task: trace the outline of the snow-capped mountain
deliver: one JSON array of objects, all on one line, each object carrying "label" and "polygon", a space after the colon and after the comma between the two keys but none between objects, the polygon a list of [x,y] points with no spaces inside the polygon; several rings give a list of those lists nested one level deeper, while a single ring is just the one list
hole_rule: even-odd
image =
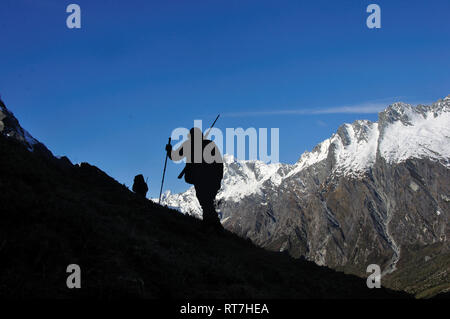
[{"label": "snow-capped mountain", "polygon": [[[362,120],[340,126],[335,134],[319,144],[310,152],[303,153],[295,164],[267,164],[257,161],[237,161],[230,156],[226,156],[224,176],[217,199],[223,225],[238,234],[252,239],[255,243],[272,250],[286,250],[295,257],[303,256],[320,264],[362,275],[370,263],[377,263],[382,267],[387,279],[399,276],[409,267],[430,267],[430,272],[424,271],[424,280],[430,280],[434,274],[431,261],[443,258],[448,261],[447,266],[439,276],[450,282],[450,250],[448,246],[450,202],[450,96],[428,106],[424,105],[413,106],[403,103],[395,103],[379,113],[378,122]],[[165,194],[162,203],[179,208],[182,212],[201,217],[201,210],[195,197],[195,190],[191,188],[182,194]],[[392,279],[392,286],[400,281]],[[423,258],[427,259],[426,265],[422,265]]]}]

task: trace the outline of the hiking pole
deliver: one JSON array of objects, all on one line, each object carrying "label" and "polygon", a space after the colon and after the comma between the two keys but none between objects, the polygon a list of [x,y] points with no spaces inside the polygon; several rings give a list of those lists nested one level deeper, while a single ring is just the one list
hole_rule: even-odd
[{"label": "hiking pole", "polygon": [[[204,137],[205,140],[209,134],[211,130],[214,126],[220,116],[220,114],[218,114],[218,115],[211,126],[210,127]],[[181,172],[178,177],[178,179],[180,179],[184,176],[186,168],[186,166]]]},{"label": "hiking pole", "polygon": [[220,116],[220,114],[218,114],[218,115],[211,126],[208,130],[204,137],[205,138],[207,138],[211,130],[214,126]]},{"label": "hiking pole", "polygon": [[[163,187],[163,186],[165,175],[167,163],[168,154],[166,151],[166,155],[165,160],[163,173],[161,185],[160,191],[159,200],[158,204],[160,204],[161,198]],[[171,137],[169,137],[168,144],[171,144]]]}]

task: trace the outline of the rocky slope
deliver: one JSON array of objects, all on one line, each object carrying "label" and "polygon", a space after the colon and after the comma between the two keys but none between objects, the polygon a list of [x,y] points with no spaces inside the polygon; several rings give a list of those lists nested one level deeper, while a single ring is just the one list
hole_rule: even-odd
[{"label": "rocky slope", "polygon": [[[380,113],[378,122],[362,121],[342,125],[333,136],[319,144],[310,152],[305,152],[294,165],[266,164],[256,161],[236,161],[230,157],[226,158],[224,179],[218,197],[223,226],[241,236],[247,237],[260,246],[279,251],[287,251],[294,257],[304,256],[320,265],[325,265],[359,275],[365,275],[366,266],[373,263],[378,264],[383,268],[384,282],[393,287],[400,288],[425,296],[450,289],[450,249],[448,244],[450,203],[450,96],[428,106],[422,105],[414,106],[402,103],[394,103]],[[165,194],[163,202],[184,212],[201,217],[201,212],[193,188],[182,194]]]}]

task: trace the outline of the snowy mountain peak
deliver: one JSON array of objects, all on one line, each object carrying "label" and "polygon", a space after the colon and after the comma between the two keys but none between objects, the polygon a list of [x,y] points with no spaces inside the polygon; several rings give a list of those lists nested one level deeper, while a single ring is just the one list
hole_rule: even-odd
[{"label": "snowy mountain peak", "polygon": [[357,175],[363,173],[375,162],[378,137],[378,123],[373,123],[369,121],[356,121],[352,124],[346,124],[340,127],[337,133],[332,138],[332,148],[329,153],[333,155],[332,162],[332,169],[335,174],[346,174]]},{"label": "snowy mountain peak", "polygon": [[297,163],[294,165],[298,171],[299,171],[312,165],[322,161],[326,159],[328,155],[328,151],[331,143],[331,138],[325,140],[314,147],[314,149],[310,152],[307,151],[303,153]]},{"label": "snowy mountain peak", "polygon": [[[427,158],[441,162],[444,165],[450,167],[450,99],[446,98],[437,102],[429,106],[425,105],[419,105],[415,107],[405,104],[399,109],[397,105],[388,107],[385,111],[380,113],[379,120],[381,127],[380,134],[379,147],[380,155],[389,163],[403,162],[409,158]],[[398,116],[396,120],[393,120],[395,114]]]},{"label": "snowy mountain peak", "polygon": [[410,125],[410,119],[414,113],[414,108],[412,105],[403,103],[402,102],[398,102],[389,106],[383,111],[379,113],[379,121],[381,128],[393,123],[400,121],[405,125]]},{"label": "snowy mountain peak", "polygon": [[443,112],[450,112],[450,95],[449,95],[444,98],[434,103],[430,106],[430,109],[434,112],[440,113]]},{"label": "snowy mountain peak", "polygon": [[354,141],[358,142],[362,140],[368,140],[373,123],[367,120],[358,120],[350,124],[346,124],[342,125],[338,128],[337,133],[341,139],[343,144],[346,146],[350,145]]},{"label": "snowy mountain peak", "polygon": [[222,183],[222,198],[239,200],[248,195],[259,191],[259,190],[264,183],[270,181],[277,184],[281,179],[279,172],[283,165],[279,163],[267,164],[259,160],[242,161],[236,160],[230,161],[230,157],[225,156],[224,165],[224,177]]}]

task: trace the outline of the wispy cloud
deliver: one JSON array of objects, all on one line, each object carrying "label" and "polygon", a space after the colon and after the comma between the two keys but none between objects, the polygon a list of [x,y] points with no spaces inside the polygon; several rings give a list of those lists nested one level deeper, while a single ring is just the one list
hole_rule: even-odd
[{"label": "wispy cloud", "polygon": [[308,109],[309,108],[301,109],[284,109],[265,111],[251,111],[235,112],[225,113],[224,116],[231,117],[261,116],[280,115],[312,115],[335,114],[372,114],[377,113],[385,109],[389,104],[385,103],[365,103],[363,104],[347,106],[342,106],[322,108]]},{"label": "wispy cloud", "polygon": [[[335,114],[375,114],[383,111],[386,107],[395,102],[399,102],[401,100],[405,100],[405,97],[390,97],[352,105],[342,106],[337,106],[318,108],[309,108],[287,109],[264,110],[258,111],[251,111],[231,112],[223,114],[224,116],[231,117],[265,116],[278,115],[312,115]],[[422,104],[420,103],[412,103],[415,104]]]}]

